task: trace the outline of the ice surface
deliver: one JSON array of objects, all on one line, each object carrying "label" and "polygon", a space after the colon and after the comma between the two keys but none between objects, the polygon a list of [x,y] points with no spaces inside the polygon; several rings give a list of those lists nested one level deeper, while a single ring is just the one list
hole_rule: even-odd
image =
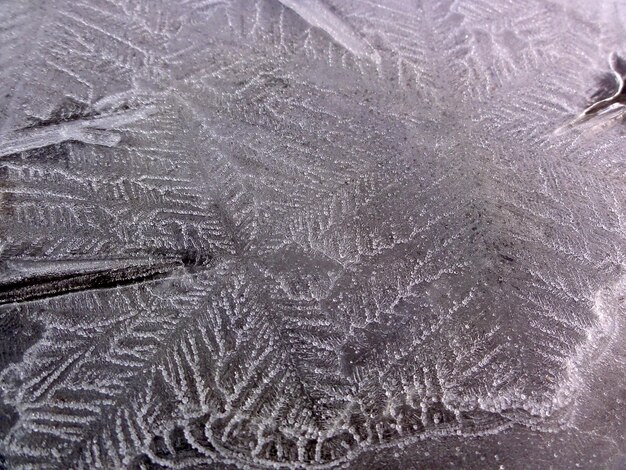
[{"label": "ice surface", "polygon": [[207,0],[7,0],[0,12],[0,468],[189,468],[622,468],[626,465],[625,326],[626,265],[625,10],[619,1]]}]

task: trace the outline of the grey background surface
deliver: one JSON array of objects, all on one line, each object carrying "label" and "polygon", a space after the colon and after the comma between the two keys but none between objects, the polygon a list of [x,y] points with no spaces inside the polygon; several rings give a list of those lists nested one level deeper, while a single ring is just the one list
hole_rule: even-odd
[{"label": "grey background surface", "polygon": [[[626,5],[619,1],[449,1],[229,0],[217,1],[97,0],[5,1],[0,2],[0,460],[6,468],[505,468],[626,468],[626,346],[624,339],[626,280],[626,107],[619,86],[626,73]],[[616,101],[600,112],[580,113],[608,97]]]}]

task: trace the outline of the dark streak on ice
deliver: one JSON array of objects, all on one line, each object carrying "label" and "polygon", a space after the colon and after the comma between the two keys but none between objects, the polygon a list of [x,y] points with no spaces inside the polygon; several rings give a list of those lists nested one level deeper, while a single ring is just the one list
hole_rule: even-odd
[{"label": "dark streak on ice", "polygon": [[38,299],[53,297],[72,292],[100,289],[105,289],[157,280],[169,276],[176,270],[183,267],[187,264],[183,259],[159,260],[143,259],[122,259],[116,260],[41,262],[36,261],[26,262],[6,262],[2,268],[4,274],[0,279],[0,304],[28,301]]}]

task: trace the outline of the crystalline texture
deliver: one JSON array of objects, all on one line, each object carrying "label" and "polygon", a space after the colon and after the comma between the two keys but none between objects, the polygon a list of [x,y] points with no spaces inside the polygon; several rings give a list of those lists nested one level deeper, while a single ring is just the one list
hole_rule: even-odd
[{"label": "crystalline texture", "polygon": [[626,183],[623,98],[624,14],[618,2],[484,1],[195,0],[180,2],[144,0],[5,1],[0,9],[0,378],[0,464],[12,468],[420,468],[621,467],[626,449],[624,426]]}]

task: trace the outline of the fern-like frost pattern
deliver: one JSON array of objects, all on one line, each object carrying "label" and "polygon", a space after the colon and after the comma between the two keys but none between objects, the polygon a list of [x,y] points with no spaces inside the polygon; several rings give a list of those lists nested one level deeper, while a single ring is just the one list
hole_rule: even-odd
[{"label": "fern-like frost pattern", "polygon": [[4,1],[0,20],[0,154],[0,464],[12,468],[362,468],[364,455],[391,447],[427,446],[437,440],[507,435],[521,429],[545,434],[577,431],[591,374],[623,335],[626,252],[626,217],[623,115],[593,122],[585,131],[570,122],[600,99],[620,101],[623,82],[609,80],[623,62],[621,35],[600,6],[573,7],[569,2],[259,0],[205,0],[178,2],[144,0]]}]

